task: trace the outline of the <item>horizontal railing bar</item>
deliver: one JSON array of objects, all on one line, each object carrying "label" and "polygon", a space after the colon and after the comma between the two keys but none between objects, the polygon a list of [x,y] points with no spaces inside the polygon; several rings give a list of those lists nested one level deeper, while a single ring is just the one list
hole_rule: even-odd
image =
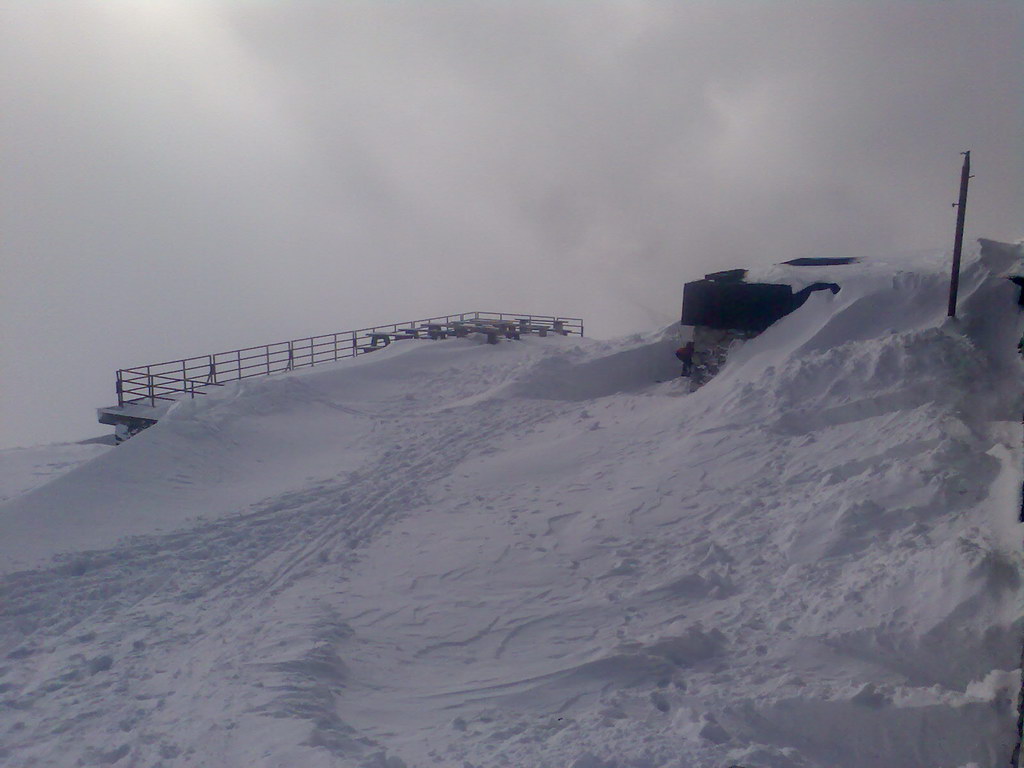
[{"label": "horizontal railing bar", "polygon": [[[147,390],[134,390],[123,394],[130,395],[136,395],[138,396],[130,399],[126,397],[123,402],[127,404],[150,399],[150,396]],[[153,395],[159,399],[177,400],[177,398],[168,398],[161,395]],[[194,392],[196,394],[209,394],[201,389],[197,388]],[[224,384],[210,384],[203,386],[224,386]],[[174,393],[181,394],[180,390],[170,390]],[[190,389],[187,394],[193,394]]]}]

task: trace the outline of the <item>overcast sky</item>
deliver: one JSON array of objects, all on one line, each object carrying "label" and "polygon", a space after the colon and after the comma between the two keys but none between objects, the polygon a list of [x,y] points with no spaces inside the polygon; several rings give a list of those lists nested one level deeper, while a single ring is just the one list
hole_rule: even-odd
[{"label": "overcast sky", "polygon": [[421,316],[480,309],[584,316],[591,334],[607,338],[666,326],[677,319],[682,282],[714,269],[759,265],[798,256],[866,254],[952,245],[961,150],[971,149],[974,167],[967,236],[1014,240],[1023,236],[1022,97],[1024,3],[978,2],[468,2],[203,2],[59,2],[0,0],[2,103],[2,282],[0,302],[3,447],[101,435],[92,408],[113,403],[113,371],[122,367]]}]

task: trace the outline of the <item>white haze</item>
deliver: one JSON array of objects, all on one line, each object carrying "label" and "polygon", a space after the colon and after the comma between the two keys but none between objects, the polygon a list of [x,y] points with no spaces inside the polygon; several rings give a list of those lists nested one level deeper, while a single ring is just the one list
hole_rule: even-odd
[{"label": "white haze", "polygon": [[113,371],[119,367],[424,315],[476,309],[571,314],[585,317],[590,334],[606,337],[667,325],[677,317],[681,283],[711,269],[758,265],[802,255],[859,254],[950,245],[961,150],[972,149],[975,169],[967,235],[1010,240],[1021,237],[1021,5],[1005,3],[264,3],[5,3],[0,21],[2,84],[2,445],[31,444],[99,434],[91,409],[113,400]]}]

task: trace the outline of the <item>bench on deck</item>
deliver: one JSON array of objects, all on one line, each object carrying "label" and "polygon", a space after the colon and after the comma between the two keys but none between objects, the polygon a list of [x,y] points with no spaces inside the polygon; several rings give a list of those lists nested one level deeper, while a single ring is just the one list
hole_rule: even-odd
[{"label": "bench on deck", "polygon": [[544,321],[520,319],[518,321],[518,329],[519,333],[535,333],[541,337],[545,337],[550,333],[566,336],[570,333],[565,327],[565,322],[561,320]]}]

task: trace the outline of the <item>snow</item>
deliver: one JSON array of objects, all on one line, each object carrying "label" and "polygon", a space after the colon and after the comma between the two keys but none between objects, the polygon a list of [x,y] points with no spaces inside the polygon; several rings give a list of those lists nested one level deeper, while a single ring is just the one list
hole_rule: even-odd
[{"label": "snow", "polygon": [[948,260],[930,254],[830,268],[841,293],[816,292],[803,307],[733,353],[721,374],[693,395],[675,375],[678,328],[609,342],[557,337],[487,345],[471,339],[405,342],[340,365],[243,383],[175,406],[155,428],[0,506],[4,609],[0,621],[0,762],[12,766],[248,766],[632,768],[825,768],[994,765],[1007,760],[1013,745],[1021,645],[1021,451],[1017,289],[1000,277],[1020,263],[1020,248],[989,244],[964,266],[959,318],[945,319]]},{"label": "snow", "polygon": [[94,442],[86,442],[14,448],[0,450],[0,502],[22,495],[49,482],[85,462],[107,452],[113,446]]}]

